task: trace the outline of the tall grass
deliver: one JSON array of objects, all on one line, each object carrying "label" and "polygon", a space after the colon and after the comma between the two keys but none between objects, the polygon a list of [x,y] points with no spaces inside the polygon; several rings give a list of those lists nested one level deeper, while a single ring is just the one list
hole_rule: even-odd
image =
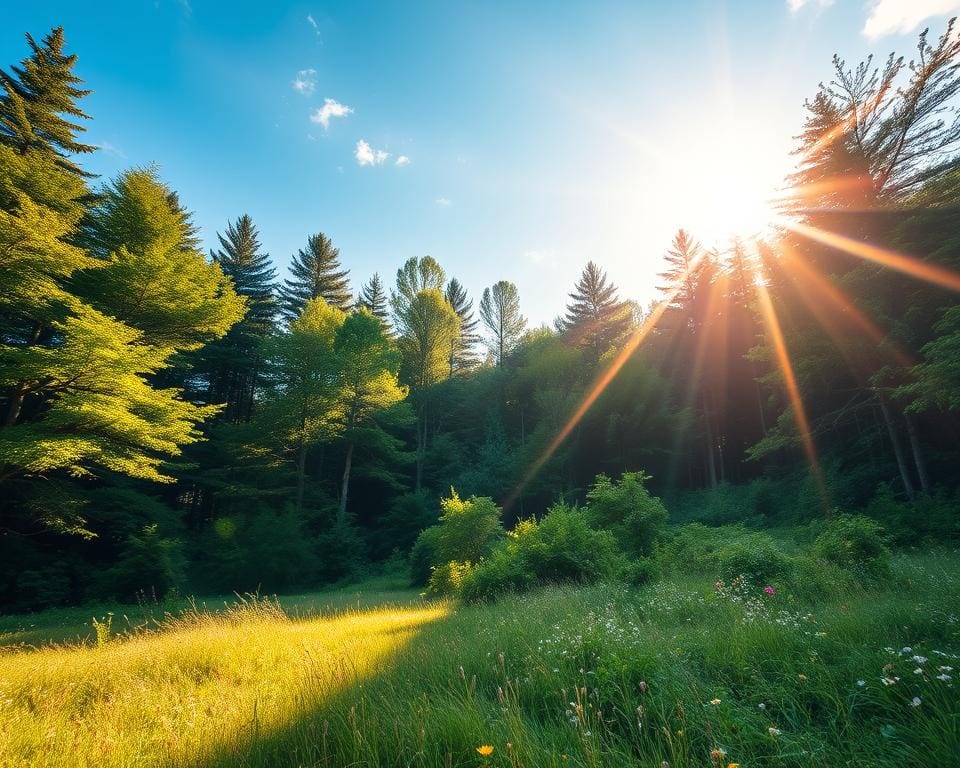
[{"label": "tall grass", "polygon": [[[664,760],[672,766],[954,766],[960,764],[960,698],[954,679],[960,668],[960,560],[955,556],[900,558],[885,588],[844,590],[813,604],[782,590],[768,596],[762,584],[736,583],[717,588],[706,575],[678,577],[639,591],[617,586],[555,588],[475,608],[430,603],[345,612],[331,617],[292,619],[273,602],[251,601],[219,616],[190,611],[158,632],[94,647],[55,647],[0,655],[0,761],[3,765],[380,766],[660,766]],[[488,758],[475,751],[484,744],[494,747]]]}]

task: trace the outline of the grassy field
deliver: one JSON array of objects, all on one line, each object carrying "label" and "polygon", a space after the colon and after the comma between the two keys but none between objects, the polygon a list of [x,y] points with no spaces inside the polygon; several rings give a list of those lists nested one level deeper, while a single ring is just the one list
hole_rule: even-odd
[{"label": "grassy field", "polygon": [[[92,612],[57,611],[1,620],[6,643],[29,642],[40,647],[10,646],[0,654],[0,766],[70,766],[598,766],[793,766],[958,766],[960,762],[960,556],[899,556],[893,579],[884,590],[848,592],[811,606],[783,591],[768,595],[759,584],[722,585],[692,575],[637,590],[619,586],[553,588],[478,608],[422,600],[385,582],[338,592],[249,601],[216,611],[190,609],[168,616],[130,616],[148,627],[97,642],[77,622]],[[82,644],[42,644],[79,636],[88,638]],[[494,749],[487,757],[476,750],[485,744]]]}]

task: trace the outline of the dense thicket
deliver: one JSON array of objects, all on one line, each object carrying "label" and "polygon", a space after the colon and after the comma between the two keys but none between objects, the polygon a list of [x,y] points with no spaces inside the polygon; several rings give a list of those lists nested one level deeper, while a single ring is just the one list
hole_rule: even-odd
[{"label": "dense thicket", "polygon": [[[596,261],[588,262],[556,327],[528,329],[516,285],[499,279],[474,304],[463,285],[430,256],[404,261],[390,291],[376,274],[353,299],[339,252],[325,234],[310,235],[281,284],[249,214],[229,223],[207,259],[188,211],[154,168],[135,168],[97,184],[83,169],[81,85],[60,29],[30,44],[26,60],[0,75],[0,605],[18,610],[105,597],[162,596],[167,590],[276,590],[334,581],[380,561],[407,556],[423,581],[460,521],[477,519],[484,536],[468,549],[483,558],[518,520],[526,520],[472,583],[477,595],[525,577],[551,579],[559,567],[585,576],[608,572],[629,554],[641,567],[662,517],[661,496],[675,519],[753,525],[812,520],[839,508],[880,519],[899,541],[960,536],[957,508],[960,453],[960,220],[960,130],[947,111],[960,88],[959,43],[951,28],[936,45],[922,37],[916,59],[850,68],[837,59],[835,80],[809,102],[783,229],[766,240],[704,245],[681,229],[665,253],[661,302],[644,312],[623,298]],[[463,578],[459,556],[438,579]]]}]

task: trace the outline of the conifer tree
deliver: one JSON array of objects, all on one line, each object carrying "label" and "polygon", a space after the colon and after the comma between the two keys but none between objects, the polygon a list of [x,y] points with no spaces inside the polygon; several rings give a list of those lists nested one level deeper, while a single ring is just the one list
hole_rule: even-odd
[{"label": "conifer tree", "polygon": [[473,315],[473,301],[469,299],[465,288],[456,278],[452,278],[447,285],[444,293],[445,297],[459,317],[460,321],[460,334],[454,341],[450,354],[450,374],[470,370],[478,364],[478,358],[476,352],[476,346],[480,340],[477,330],[479,322]]},{"label": "conifer tree", "polygon": [[339,259],[339,249],[334,248],[331,239],[322,233],[309,236],[307,247],[299,250],[293,259],[290,268],[291,277],[284,280],[284,285],[279,289],[283,316],[289,322],[300,316],[307,301],[313,299],[323,299],[327,304],[347,312],[352,302],[348,281],[349,270],[342,270]]},{"label": "conifer tree", "polygon": [[381,279],[379,273],[375,273],[363,287],[356,303],[357,307],[365,309],[378,318],[384,331],[388,336],[392,334],[392,326],[390,322],[388,303],[388,298]]},{"label": "conifer tree", "polygon": [[395,319],[395,325],[399,326],[400,317],[404,314],[409,305],[420,291],[435,289],[442,292],[446,278],[445,271],[436,260],[429,256],[419,258],[414,256],[407,260],[397,272],[396,279],[396,288],[391,293],[390,303]]},{"label": "conifer tree", "polygon": [[506,356],[517,344],[526,327],[526,320],[520,313],[519,293],[515,285],[508,281],[499,281],[491,287],[484,290],[480,305],[480,316],[489,334],[488,344],[493,355],[497,366],[502,367]]},{"label": "conifer tree", "polygon": [[277,309],[275,290],[276,273],[267,254],[261,253],[258,232],[250,216],[245,214],[234,223],[229,223],[225,235],[218,235],[220,249],[211,252],[211,258],[232,281],[235,291],[247,300],[247,310],[243,319],[231,328],[224,338],[205,347],[197,367],[206,373],[209,402],[227,404],[221,417],[232,422],[250,420],[260,380],[264,373],[264,342],[273,332]]},{"label": "conifer tree", "polygon": [[621,342],[628,332],[632,319],[631,307],[618,299],[616,286],[607,282],[607,275],[591,260],[582,272],[573,292],[569,296],[571,300],[563,321],[563,331],[576,345],[591,348],[597,357],[611,347]]}]

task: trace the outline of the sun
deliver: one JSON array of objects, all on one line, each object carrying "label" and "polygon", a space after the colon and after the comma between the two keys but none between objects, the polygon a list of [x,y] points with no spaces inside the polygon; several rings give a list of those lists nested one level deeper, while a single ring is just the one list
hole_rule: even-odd
[{"label": "sun", "polygon": [[694,141],[685,141],[683,147],[672,151],[671,195],[684,214],[683,226],[691,231],[706,247],[722,247],[735,238],[750,239],[760,237],[768,233],[776,219],[775,199],[790,165],[789,156],[781,147],[772,143],[768,135],[756,125],[730,126],[716,131],[705,125]]}]

